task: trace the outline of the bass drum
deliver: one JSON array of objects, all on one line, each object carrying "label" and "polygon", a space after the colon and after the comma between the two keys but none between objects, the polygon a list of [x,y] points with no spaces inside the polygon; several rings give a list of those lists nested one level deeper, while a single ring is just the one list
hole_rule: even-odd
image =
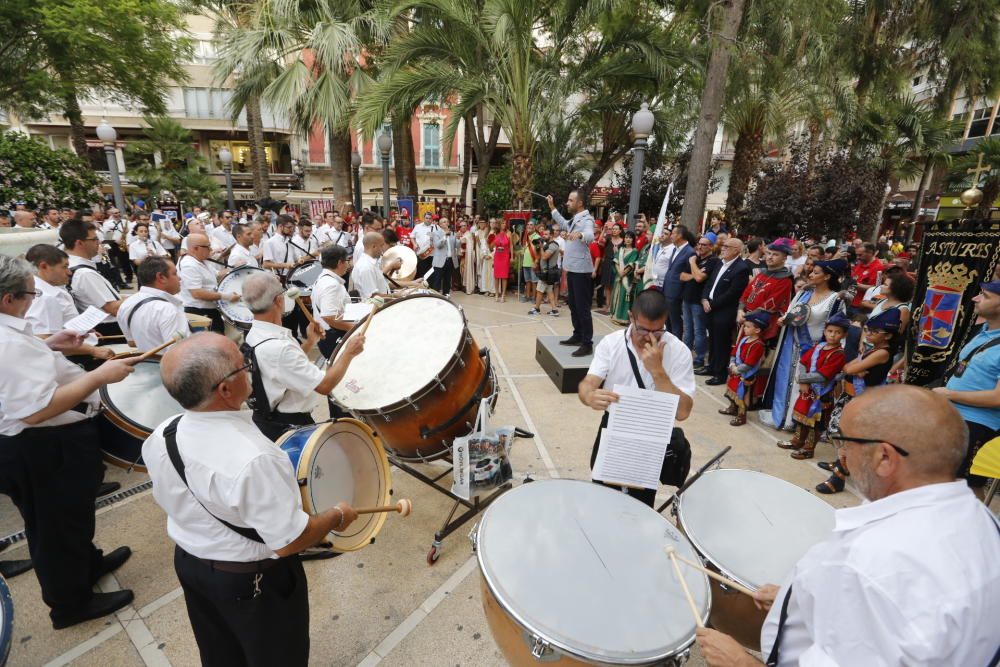
[{"label": "bass drum", "polygon": [[[473,430],[481,398],[493,396],[495,384],[488,357],[477,345],[468,328],[464,314],[458,306],[442,296],[417,294],[388,302],[368,318],[373,318],[367,330],[364,352],[353,359],[345,375],[331,393],[335,401],[371,426],[377,432],[388,449],[402,459],[429,460],[449,454],[452,440]],[[366,318],[357,323],[335,348],[331,359],[336,358],[347,342],[365,326]]]},{"label": "bass drum", "polygon": [[[834,528],[834,510],[830,505],[805,490],[773,476],[750,470],[722,469],[705,473],[679,496],[675,507],[679,525],[702,556],[708,567],[754,591],[768,583],[779,585],[786,580],[796,564],[811,547],[828,537]],[[760,651],[760,632],[767,612],[758,610],[749,596],[726,587],[713,579],[711,585],[713,599],[711,625],[723,633],[729,634],[749,649]]]},{"label": "bass drum", "polygon": [[[217,301],[218,308],[225,322],[230,325],[245,331],[249,329],[253,321],[253,315],[241,298],[240,300],[233,302],[222,300]],[[255,272],[260,272],[264,270],[255,267],[243,266],[233,270],[220,281],[218,291],[222,293],[236,293],[242,295],[243,291],[242,287],[244,280]]]},{"label": "bass drum", "polygon": [[[343,501],[354,507],[388,506],[392,494],[389,464],[381,442],[369,427],[353,419],[341,419],[334,422],[303,427],[283,434],[276,444],[289,456],[300,487],[304,510],[311,514],[323,512]],[[356,551],[372,543],[386,520],[386,512],[361,515],[343,532],[330,533],[333,550],[339,552]]]},{"label": "bass drum", "polygon": [[101,386],[100,393],[103,410],[97,422],[104,458],[113,465],[142,472],[147,471],[141,459],[141,450],[143,443],[156,427],[171,417],[183,413],[184,409],[167,392],[161,380],[159,357],[152,357],[136,364],[134,372],[120,382]]}]

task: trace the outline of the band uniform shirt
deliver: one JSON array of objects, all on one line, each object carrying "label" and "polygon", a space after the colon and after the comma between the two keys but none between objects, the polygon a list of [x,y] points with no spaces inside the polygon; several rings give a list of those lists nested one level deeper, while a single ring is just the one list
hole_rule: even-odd
[{"label": "band uniform shirt", "polygon": [[[181,549],[198,558],[234,562],[252,562],[277,557],[275,551],[287,546],[300,536],[310,519],[302,509],[300,489],[286,453],[261,434],[251,418],[252,412],[245,411],[186,412],[178,425],[176,437],[179,454],[184,463],[188,486],[180,479],[167,453],[163,430],[173,418],[159,425],[143,445],[142,452],[153,486],[153,497],[166,514],[168,535]],[[265,544],[245,538],[224,525],[215,516],[234,525],[256,529]]]},{"label": "band uniform shirt", "polygon": [[232,248],[228,257],[227,266],[234,268],[244,266],[248,266],[256,268],[261,268],[259,263],[253,253],[253,246],[246,248],[238,244]]},{"label": "band uniform shirt", "polygon": [[345,230],[338,230],[333,227],[330,227],[327,236],[329,241],[346,249],[351,246],[352,238],[351,233]]},{"label": "band uniform shirt", "polygon": [[0,436],[14,436],[26,429],[64,425],[83,421],[96,414],[100,404],[99,395],[96,391],[85,397],[86,414],[71,409],[32,426],[21,420],[46,408],[59,387],[75,380],[86,373],[79,367],[66,359],[64,355],[51,349],[41,340],[36,338],[30,324],[24,319],[0,313],[0,365],[3,369],[0,377]]},{"label": "band uniform shirt", "polygon": [[[119,294],[110,283],[98,270],[94,261],[73,255],[69,255],[69,268],[73,271],[70,286],[71,294],[80,312],[85,311],[88,306],[93,306],[101,310],[105,304],[121,299]],[[108,314],[102,323],[116,322],[115,316]],[[90,268],[75,269],[81,266]]]},{"label": "band uniform shirt", "polygon": [[307,239],[303,239],[301,236],[296,234],[291,241],[302,249],[292,246],[293,261],[298,261],[303,257],[309,255],[310,259],[314,259],[313,255],[319,250],[319,243],[314,234]]},{"label": "band uniform shirt", "polygon": [[916,487],[861,506],[836,510],[833,535],[805,553],[778,594],[761,630],[762,655],[768,656],[775,640],[782,605],[790,584],[792,588],[780,649],[780,667],[796,665],[829,667],[859,665],[867,667],[900,666],[987,665],[998,647],[997,619],[1000,615],[1000,532],[986,507],[976,498],[964,480]]},{"label": "band uniform shirt", "polygon": [[[961,375],[952,375],[945,387],[957,391],[987,391],[995,389],[1000,378],[1000,345],[995,345],[980,352],[971,358]],[[995,431],[1000,429],[1000,408],[978,407],[952,402],[965,421],[983,425]],[[1000,328],[990,330],[983,324],[983,329],[964,346],[958,356],[959,361],[967,358],[973,351],[990,341],[1000,337]]]},{"label": "band uniform shirt", "polygon": [[169,254],[164,247],[156,241],[151,239],[145,242],[137,239],[129,243],[129,259],[132,261],[140,261],[150,257],[167,257]]},{"label": "band uniform shirt", "polygon": [[129,229],[128,223],[120,219],[107,219],[102,224],[100,230],[103,234],[103,240],[116,243],[121,241],[123,234],[127,234]]},{"label": "band uniform shirt", "polygon": [[24,318],[30,324],[33,335],[51,335],[63,330],[65,323],[79,314],[72,296],[64,287],[51,285],[36,275],[34,278],[36,294]]},{"label": "band uniform shirt", "polygon": [[232,233],[231,228],[227,229],[221,225],[214,228],[211,233],[212,237],[215,238],[224,249],[236,245],[236,240]]},{"label": "band uniform shirt", "polygon": [[[119,325],[128,340],[132,340],[138,350],[143,351],[152,349],[170,340],[176,331],[187,337],[191,334],[188,320],[183,310],[184,305],[181,299],[167,292],[148,286],[141,286],[139,291],[126,299],[119,308]],[[133,308],[147,299],[152,299],[145,303],[132,315]],[[158,297],[161,301],[150,297]]]},{"label": "band uniform shirt", "polygon": [[312,287],[312,307],[314,318],[323,317],[341,318],[350,299],[344,279],[328,268],[323,270]]},{"label": "band uniform shirt", "polygon": [[181,299],[184,307],[207,309],[217,309],[217,303],[213,301],[205,301],[195,298],[191,293],[191,289],[211,291],[218,291],[218,283],[215,271],[205,263],[190,255],[186,255],[179,260],[177,269],[181,280]]},{"label": "band uniform shirt", "polygon": [[[291,237],[286,237],[280,234],[276,234],[263,243],[263,259],[268,262],[281,263],[292,263],[295,258],[291,244],[290,246]],[[274,269],[279,275],[285,275],[289,269]]]},{"label": "band uniform shirt", "polygon": [[[632,343],[631,335],[632,325],[625,329],[614,332],[601,339],[595,347],[594,358],[586,374],[604,379],[603,388],[612,391],[618,384],[639,388],[628,357],[627,350],[631,350],[635,358],[640,375],[646,388],[652,390],[655,384],[652,374],[646,369]],[[665,331],[661,340],[665,342],[662,358],[662,366],[671,381],[678,389],[689,397],[694,398],[696,387],[692,354],[682,341],[670,333]]]},{"label": "band uniform shirt", "polygon": [[333,226],[326,224],[319,224],[314,226],[313,230],[312,237],[316,239],[318,245],[322,246],[330,241],[330,232],[333,231]]},{"label": "band uniform shirt", "polygon": [[593,215],[586,209],[575,214],[569,222],[554,208],[551,212],[552,219],[563,229],[571,233],[580,232],[583,239],[575,240],[565,239],[565,247],[562,265],[567,272],[592,274],[594,267],[589,250],[589,244],[593,241],[595,225]]},{"label": "band uniform shirt", "polygon": [[[285,413],[310,413],[318,405],[319,395],[313,390],[323,381],[325,374],[308,357],[290,331],[284,327],[255,319],[246,335],[246,343],[255,349],[255,353],[263,385],[271,409]],[[278,339],[259,345],[263,340]]]},{"label": "band uniform shirt", "polygon": [[[152,223],[150,226],[151,233],[154,228],[158,230],[159,239],[164,248],[171,250],[176,248],[179,241],[174,241],[173,238],[179,238],[179,234],[173,226],[173,222],[169,217],[156,223]],[[168,238],[168,234],[172,238]]]},{"label": "band uniform shirt", "polygon": [[387,281],[382,273],[380,261],[366,254],[362,254],[355,264],[352,274],[352,281],[361,298],[365,299],[374,294],[387,294],[389,290]]}]

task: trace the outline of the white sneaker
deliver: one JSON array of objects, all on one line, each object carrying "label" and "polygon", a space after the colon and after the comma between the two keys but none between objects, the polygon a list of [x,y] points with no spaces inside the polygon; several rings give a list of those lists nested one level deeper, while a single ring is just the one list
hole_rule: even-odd
[{"label": "white sneaker", "polygon": [[536,315],[540,314],[540,310],[536,308],[532,308],[529,312],[528,310],[528,315]]},{"label": "white sneaker", "polygon": [[559,315],[559,310],[550,310],[548,314],[549,315],[553,317],[558,317]]}]

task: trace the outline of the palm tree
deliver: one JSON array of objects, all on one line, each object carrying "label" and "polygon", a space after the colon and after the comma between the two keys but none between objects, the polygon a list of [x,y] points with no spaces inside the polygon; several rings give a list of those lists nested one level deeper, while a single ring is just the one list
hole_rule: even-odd
[{"label": "palm tree", "polygon": [[967,187],[972,185],[972,178],[969,173],[969,169],[976,169],[981,155],[983,165],[990,165],[991,169],[980,177],[979,186],[984,196],[972,214],[974,218],[982,220],[990,219],[992,207],[994,203],[1000,195],[1000,137],[993,136],[983,139],[968,153],[964,156],[955,160],[951,174],[954,182],[961,183]]},{"label": "palm tree", "polygon": [[[191,132],[171,118],[146,116],[144,120],[143,139],[129,142],[126,151],[130,156],[142,161],[129,170],[130,179],[154,198],[159,197],[161,192],[169,192],[180,201],[200,203],[204,199],[218,201],[220,194],[219,184],[206,172],[206,162],[195,146]],[[153,156],[153,163],[148,162],[148,156]]]}]

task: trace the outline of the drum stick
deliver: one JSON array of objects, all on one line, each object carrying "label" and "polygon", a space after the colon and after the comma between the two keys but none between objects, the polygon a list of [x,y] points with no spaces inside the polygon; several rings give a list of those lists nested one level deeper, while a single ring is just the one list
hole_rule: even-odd
[{"label": "drum stick", "polygon": [[171,339],[160,345],[139,355],[136,361],[136,363],[140,362],[152,356],[157,354],[168,347],[180,341],[183,337],[179,332],[175,332]]},{"label": "drum stick", "polygon": [[359,335],[363,337],[366,333],[368,328],[379,309],[378,305],[374,305],[373,308],[364,324],[363,324],[361,329]]},{"label": "drum stick", "polygon": [[103,335],[97,334],[97,337],[102,340],[106,340],[119,339],[125,340],[127,337],[124,335]]},{"label": "drum stick", "polygon": [[678,564],[676,555],[673,547],[667,547],[666,550],[679,581],[682,589],[698,628],[704,628],[704,623],[700,615]]},{"label": "drum stick", "polygon": [[354,510],[358,515],[386,512],[397,512],[403,517],[408,516],[412,511],[412,501],[408,499],[402,499],[394,505],[388,506],[382,506],[366,508],[358,508]]},{"label": "drum stick", "polygon": [[305,306],[303,302],[299,296],[295,296],[294,300],[305,316],[310,323],[314,322],[314,319],[310,310]]},{"label": "drum stick", "polygon": [[675,555],[676,559],[693,568],[701,571],[711,578],[727,586],[752,597],[754,595],[754,591],[728,578],[701,565],[691,561],[679,555]]}]

